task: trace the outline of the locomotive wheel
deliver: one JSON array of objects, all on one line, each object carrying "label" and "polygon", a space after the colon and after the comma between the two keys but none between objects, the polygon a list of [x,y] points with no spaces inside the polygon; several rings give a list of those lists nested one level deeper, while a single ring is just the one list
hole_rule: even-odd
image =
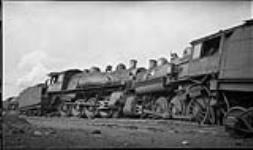
[{"label": "locomotive wheel", "polygon": [[167,118],[171,117],[169,115],[168,103],[166,98],[162,97],[161,97],[157,99],[155,103],[155,112],[161,114],[162,114],[163,118]]},{"label": "locomotive wheel", "polygon": [[[88,106],[84,108],[85,116],[86,114],[87,118],[92,119],[94,118],[97,112],[97,110],[95,106]],[[96,98],[91,98],[87,100],[87,104],[88,103],[92,105],[95,105],[96,103]]]},{"label": "locomotive wheel", "polygon": [[69,111],[67,105],[63,103],[61,103],[58,108],[58,110],[60,114],[60,116],[64,116],[65,117],[69,115]]},{"label": "locomotive wheel", "polygon": [[185,107],[184,109],[181,99],[180,101],[177,95],[173,97],[170,102],[169,107],[171,114],[172,117],[175,116],[184,114],[185,110]]},{"label": "locomotive wheel", "polygon": [[172,104],[171,113],[174,115],[178,115],[182,113],[182,105],[180,101],[178,101]]},{"label": "locomotive wheel", "polygon": [[135,115],[136,107],[136,97],[135,96],[131,96],[127,98],[124,106],[123,111],[124,115],[132,116]]},{"label": "locomotive wheel", "polygon": [[188,116],[192,119],[190,120],[197,121],[199,123],[204,124],[208,118],[207,111],[207,104],[206,106],[207,98],[205,97],[199,97],[197,98],[193,98],[189,103],[187,107],[187,116]]},{"label": "locomotive wheel", "polygon": [[117,107],[119,108],[112,110],[112,118],[119,118],[121,116],[122,112],[122,107],[120,106]]},{"label": "locomotive wheel", "polygon": [[210,106],[209,108],[208,106],[208,112],[207,110],[208,114],[207,113],[208,116],[208,122],[211,124],[215,124],[216,122],[216,117],[215,113],[214,108]]},{"label": "locomotive wheel", "polygon": [[31,110],[27,110],[26,113],[27,116],[31,116],[32,114]]},{"label": "locomotive wheel", "polygon": [[240,115],[247,111],[245,108],[238,106],[234,107],[232,107],[226,114],[224,118],[224,122],[223,120],[225,126],[225,130],[232,136],[236,136],[244,134],[238,129],[242,128],[239,126],[241,126],[239,122],[239,119],[238,119]]},{"label": "locomotive wheel", "polygon": [[107,109],[105,110],[99,110],[98,112],[100,117],[105,118],[110,118],[112,115],[112,110],[111,109]]},{"label": "locomotive wheel", "polygon": [[78,104],[74,104],[71,109],[71,112],[72,116],[79,117],[80,117],[81,113],[80,106],[79,108]]}]

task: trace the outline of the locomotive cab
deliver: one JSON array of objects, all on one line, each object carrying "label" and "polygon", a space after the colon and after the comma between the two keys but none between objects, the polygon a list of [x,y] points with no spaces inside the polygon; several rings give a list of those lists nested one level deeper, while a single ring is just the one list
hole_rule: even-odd
[{"label": "locomotive cab", "polygon": [[46,84],[48,88],[48,91],[57,91],[62,89],[62,84],[64,76],[64,75],[63,73],[59,73],[53,72],[48,75],[50,77],[48,78],[50,79],[46,80]]},{"label": "locomotive cab", "polygon": [[219,68],[219,61],[221,45],[221,34],[219,34],[206,38],[200,40],[194,41],[191,43],[193,48],[193,50],[189,64],[188,72],[188,76],[197,76],[214,73],[217,73]]},{"label": "locomotive cab", "polygon": [[[247,21],[243,24],[226,30],[222,30],[214,34],[195,40],[191,42],[192,48],[192,53],[188,61],[184,66],[178,62],[179,71],[178,76],[178,88],[181,87],[182,94],[178,93],[171,101],[172,108],[172,113],[175,114],[178,112],[187,116],[201,123],[212,123],[210,124],[218,123],[218,124],[223,122],[223,116],[229,114],[229,110],[233,110],[233,106],[240,105],[239,108],[243,107],[247,108],[252,107],[252,92],[253,86],[252,82],[253,77],[252,44],[252,36],[253,22],[252,19]],[[181,110],[179,111],[173,111],[174,110]]]},{"label": "locomotive cab", "polygon": [[69,81],[74,74],[78,73],[82,72],[81,71],[77,69],[72,69],[74,70],[69,70],[61,72],[52,72],[48,74],[49,78],[50,79],[46,80],[47,92],[55,92],[63,90],[67,90],[66,89],[68,85]]}]

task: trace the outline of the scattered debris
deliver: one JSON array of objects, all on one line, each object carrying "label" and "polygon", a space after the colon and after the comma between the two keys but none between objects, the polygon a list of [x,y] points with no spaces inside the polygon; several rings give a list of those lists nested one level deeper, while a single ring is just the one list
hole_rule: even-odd
[{"label": "scattered debris", "polygon": [[55,130],[51,129],[39,129],[34,126],[33,126],[25,119],[19,116],[17,112],[13,111],[8,111],[10,112],[6,112],[4,116],[3,114],[3,125],[2,123],[3,130],[6,135],[21,134],[33,135],[34,136],[40,137],[44,135],[54,134],[55,132]]},{"label": "scattered debris", "polygon": [[124,146],[128,146],[128,143],[124,143]]},{"label": "scattered debris", "polygon": [[47,135],[55,134],[57,132],[54,130],[47,130],[49,131],[45,131],[44,134]]},{"label": "scattered debris", "polygon": [[175,129],[172,131],[175,133],[179,133],[179,131]]},{"label": "scattered debris", "polygon": [[31,125],[26,119],[19,117],[18,113],[14,111],[10,111],[10,112],[5,113],[5,115],[3,115],[3,122],[2,126],[5,133],[8,134],[19,134],[30,133],[32,129]]},{"label": "scattered debris", "polygon": [[152,137],[151,139],[151,143],[154,143],[155,141],[156,140]]},{"label": "scattered debris", "polygon": [[133,129],[137,130],[139,128],[136,126],[127,126],[124,128]]},{"label": "scattered debris", "polygon": [[43,135],[42,132],[38,131],[34,131],[33,134],[33,135],[38,136],[42,136]]},{"label": "scattered debris", "polygon": [[185,140],[181,142],[183,143],[181,144],[185,145],[189,145],[189,141]]},{"label": "scattered debris", "polygon": [[235,143],[235,145],[240,146],[242,145],[242,141],[237,140]]},{"label": "scattered debris", "polygon": [[163,132],[165,130],[161,129],[152,127],[149,127],[146,129],[150,130],[154,132],[159,132],[157,131]]},{"label": "scattered debris", "polygon": [[90,133],[95,134],[101,134],[101,130],[95,129],[97,130],[94,130]]}]

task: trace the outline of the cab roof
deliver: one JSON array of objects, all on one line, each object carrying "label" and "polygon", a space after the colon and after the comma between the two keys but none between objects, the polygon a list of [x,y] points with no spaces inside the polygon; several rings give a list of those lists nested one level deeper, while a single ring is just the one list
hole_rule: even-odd
[{"label": "cab roof", "polygon": [[217,37],[224,33],[227,33],[232,31],[243,26],[252,25],[253,25],[253,19],[248,19],[250,20],[245,20],[243,24],[232,27],[224,30],[220,30],[217,32],[213,34],[197,39],[194,40],[189,43],[192,44],[192,45],[197,43],[202,42],[206,40],[212,39]]},{"label": "cab roof", "polygon": [[77,69],[69,69],[64,71],[58,72],[51,72],[47,75],[50,76],[55,76],[60,74],[64,74],[70,72],[83,72],[81,70]]}]

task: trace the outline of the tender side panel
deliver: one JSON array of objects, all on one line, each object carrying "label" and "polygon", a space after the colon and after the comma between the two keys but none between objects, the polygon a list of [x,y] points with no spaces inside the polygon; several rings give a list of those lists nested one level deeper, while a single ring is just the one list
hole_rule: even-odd
[{"label": "tender side panel", "polygon": [[225,38],[223,52],[221,62],[221,68],[219,78],[222,79],[253,79],[253,25],[249,26],[243,26],[234,30],[234,32],[229,36]]},{"label": "tender side panel", "polygon": [[33,86],[35,87],[30,87],[26,89],[22,92],[20,94],[17,98],[18,103],[20,108],[25,107],[32,105],[33,105],[37,104],[41,102],[42,86]]}]

